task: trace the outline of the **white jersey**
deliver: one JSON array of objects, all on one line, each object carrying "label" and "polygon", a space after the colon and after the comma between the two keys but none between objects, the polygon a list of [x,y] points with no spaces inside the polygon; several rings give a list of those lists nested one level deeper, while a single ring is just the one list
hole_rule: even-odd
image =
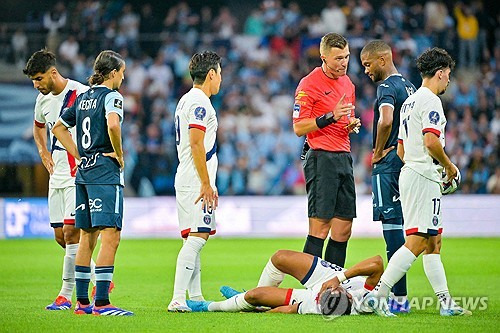
[{"label": "white jersey", "polygon": [[190,146],[189,133],[189,128],[197,128],[205,132],[204,143],[206,154],[206,163],[211,186],[215,189],[215,184],[218,162],[216,154],[216,133],[218,124],[215,110],[212,105],[209,98],[205,95],[203,91],[197,88],[193,88],[179,100],[175,113],[175,119],[176,141],[179,163],[175,178],[175,187],[177,191],[199,191],[201,183],[198,173],[195,167]]},{"label": "white jersey", "polygon": [[441,143],[444,149],[445,143],[445,133],[446,119],[440,98],[426,87],[420,87],[415,93],[407,98],[401,108],[401,112],[399,134],[399,142],[403,144],[404,148],[404,158],[405,164],[404,168],[410,168],[424,177],[436,182],[441,182],[443,167],[434,160],[427,149],[424,144],[424,133],[431,132],[438,136]]},{"label": "white jersey", "polygon": [[[90,88],[78,82],[68,79],[66,86],[62,92],[57,95],[51,93],[44,95],[40,93],[37,97],[34,112],[34,125],[42,128],[47,126],[49,130],[49,150],[52,154],[52,158],[54,163],[54,172],[50,177],[49,184],[49,188],[64,188],[70,186],[74,186],[75,182],[75,174],[76,170],[72,171],[75,164],[74,158],[66,151],[62,145],[54,136],[51,131],[54,125],[62,113],[64,109],[72,105],[78,95],[88,90]],[[76,139],[76,127],[69,130],[74,140]]]}]

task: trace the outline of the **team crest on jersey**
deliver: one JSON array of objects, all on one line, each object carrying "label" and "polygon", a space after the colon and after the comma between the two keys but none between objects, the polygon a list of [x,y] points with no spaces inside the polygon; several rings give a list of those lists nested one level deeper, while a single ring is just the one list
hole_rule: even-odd
[{"label": "team crest on jersey", "polygon": [[117,109],[122,109],[122,100],[118,99],[115,99],[114,102],[114,107],[119,108]]},{"label": "team crest on jersey", "polygon": [[431,111],[429,114],[429,120],[431,124],[437,125],[440,119],[439,113],[436,111]]},{"label": "team crest on jersey", "polygon": [[194,110],[194,114],[196,119],[201,121],[205,118],[206,114],[206,109],[203,107],[199,106]]},{"label": "team crest on jersey", "polygon": [[299,117],[300,113],[300,105],[298,104],[294,104],[293,113],[293,117],[295,118]]},{"label": "team crest on jersey", "polygon": [[207,225],[209,225],[211,222],[211,216],[208,214],[206,214],[203,219],[203,222]]},{"label": "team crest on jersey", "polygon": [[436,216],[434,216],[432,220],[432,224],[435,226],[437,226],[439,221],[438,222],[438,217]]}]

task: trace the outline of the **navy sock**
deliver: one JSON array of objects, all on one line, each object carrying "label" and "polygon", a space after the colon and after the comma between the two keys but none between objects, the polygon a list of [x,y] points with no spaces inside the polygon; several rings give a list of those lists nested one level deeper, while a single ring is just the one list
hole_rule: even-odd
[{"label": "navy sock", "polygon": [[95,270],[96,282],[96,293],[95,306],[104,306],[110,304],[109,297],[109,287],[113,277],[114,266],[96,266]]},{"label": "navy sock", "polygon": [[[383,220],[383,233],[386,244],[387,258],[389,261],[392,256],[400,247],[404,245],[405,241],[403,227],[403,223],[402,218],[391,219]],[[406,274],[393,286],[392,291],[395,296],[407,296]]]},{"label": "navy sock", "polygon": [[308,235],[304,246],[303,252],[306,253],[316,256],[321,258],[322,256],[324,243],[324,239],[319,238],[311,235]]},{"label": "navy sock", "polygon": [[329,262],[339,266],[343,268],[345,264],[346,252],[348,241],[343,242],[339,242],[329,238],[329,240],[326,248],[325,253],[324,259]]},{"label": "navy sock", "polygon": [[88,289],[90,281],[91,272],[91,268],[88,266],[83,266],[75,265],[75,271],[76,291],[77,301],[81,303],[79,304],[86,305],[90,304],[88,294]]}]

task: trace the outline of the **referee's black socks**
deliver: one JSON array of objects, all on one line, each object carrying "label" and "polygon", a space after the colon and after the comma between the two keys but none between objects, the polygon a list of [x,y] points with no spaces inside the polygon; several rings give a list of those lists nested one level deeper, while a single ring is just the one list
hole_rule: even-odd
[{"label": "referee's black socks", "polygon": [[308,235],[304,246],[303,252],[306,253],[322,258],[323,249],[324,243],[324,239],[319,238],[311,235]]},{"label": "referee's black socks", "polygon": [[339,242],[329,238],[325,253],[324,260],[337,265],[341,267],[345,267],[346,252],[348,241],[343,242]]}]

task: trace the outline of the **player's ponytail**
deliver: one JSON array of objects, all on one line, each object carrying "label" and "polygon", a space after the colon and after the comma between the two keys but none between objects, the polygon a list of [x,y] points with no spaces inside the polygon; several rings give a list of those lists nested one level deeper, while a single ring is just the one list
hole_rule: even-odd
[{"label": "player's ponytail", "polygon": [[110,50],[105,50],[100,53],[97,57],[94,63],[94,73],[88,80],[89,84],[92,85],[101,84],[109,78],[109,74],[114,70],[119,71],[124,64],[124,61],[120,54]]}]

